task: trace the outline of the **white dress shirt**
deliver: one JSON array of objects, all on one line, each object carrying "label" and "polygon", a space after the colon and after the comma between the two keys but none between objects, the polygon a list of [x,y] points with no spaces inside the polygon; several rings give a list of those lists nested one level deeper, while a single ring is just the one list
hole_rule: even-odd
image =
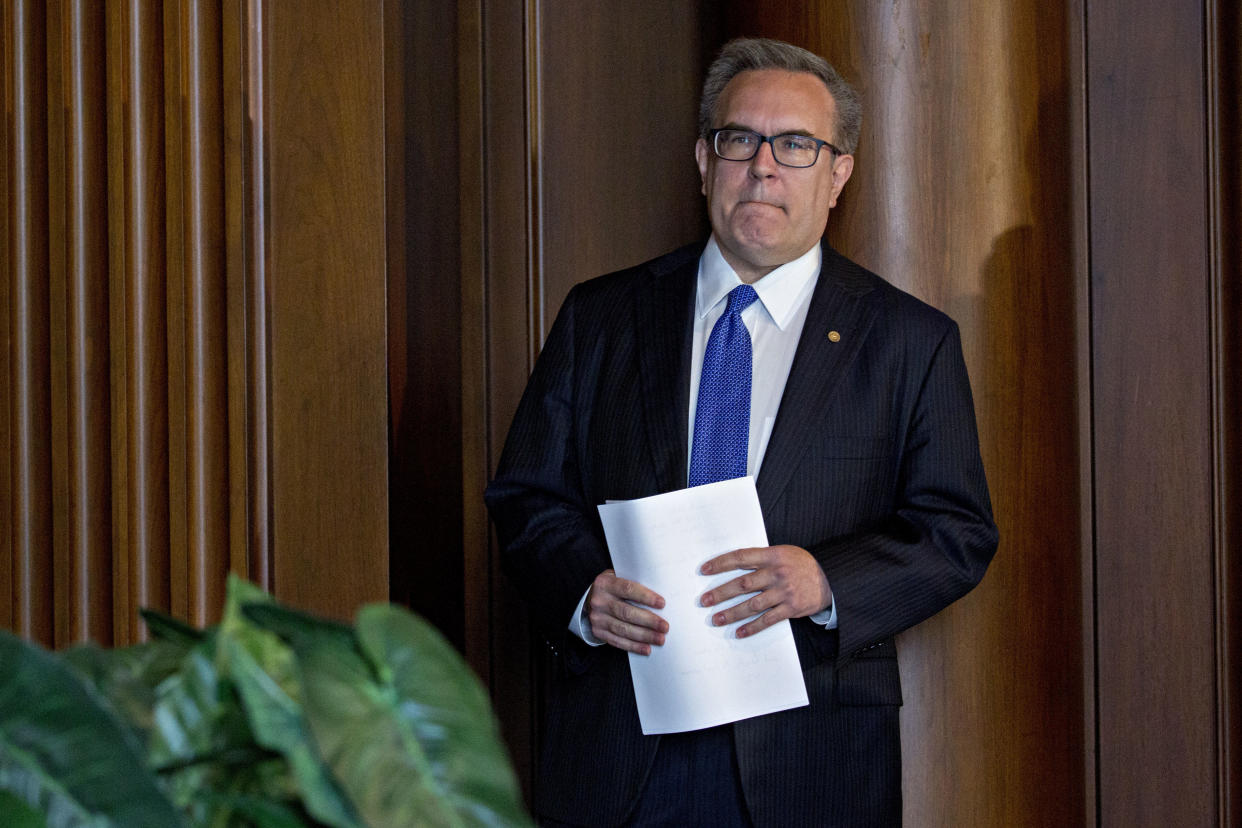
[{"label": "white dress shirt", "polygon": [[[757,477],[775,421],[821,266],[821,247],[817,244],[802,256],[775,269],[752,284],[759,298],[742,312],[741,317],[750,335],[752,344],[752,380],[747,475]],[[687,459],[692,451],[694,424],[704,351],[713,327],[727,308],[727,295],[742,282],[723,256],[713,235],[701,255],[697,279],[689,398]],[[592,635],[585,618],[585,592],[569,624],[570,630],[592,646],[602,643]],[[827,609],[810,617],[828,628],[836,628],[835,602]]]}]

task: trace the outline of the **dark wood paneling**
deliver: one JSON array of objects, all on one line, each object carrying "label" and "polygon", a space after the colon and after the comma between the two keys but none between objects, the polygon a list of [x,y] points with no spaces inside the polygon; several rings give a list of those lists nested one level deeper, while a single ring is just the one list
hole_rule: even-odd
[{"label": "dark wood paneling", "polygon": [[54,627],[53,582],[46,562],[52,560],[52,450],[50,376],[49,261],[46,54],[46,22],[41,3],[17,1],[5,4],[5,77],[8,184],[6,241],[7,245],[8,337],[5,341],[8,360],[6,474],[9,488],[8,513],[10,554],[5,559],[8,589],[4,597],[9,624],[21,635],[50,642]]},{"label": "dark wood paneling", "polygon": [[702,77],[703,34],[697,2],[630,4],[620,11],[599,3],[588,16],[576,4],[546,3],[540,19],[539,99],[530,103],[536,126],[540,189],[537,234],[544,289],[538,331],[541,343],[566,293],[576,282],[638,263],[703,237],[709,233],[693,151],[697,133],[697,103]]},{"label": "dark wood paneling", "polygon": [[170,609],[167,344],[165,169],[163,117],[163,19],[159,5],[129,0],[108,6],[108,156],[110,237],[111,367],[115,392],[112,398],[113,492],[124,493],[114,499],[113,546],[118,566],[117,639],[130,642],[144,635],[138,608]]},{"label": "dark wood paneling", "polygon": [[345,5],[265,3],[263,53],[266,159],[267,301],[270,329],[270,393],[274,586],[277,596],[296,605],[348,618],[360,602],[388,598],[388,557],[385,200],[384,162],[383,5],[376,0]]},{"label": "dark wood paneling", "polygon": [[88,639],[107,645],[112,639],[114,622],[112,608],[110,403],[107,210],[105,185],[106,153],[105,75],[96,69],[105,62],[104,6],[88,0],[77,0],[49,10],[49,49],[56,50],[48,65],[56,67],[59,78],[48,86],[51,111],[59,115],[58,127],[49,130],[50,155],[58,172],[51,188],[52,285],[57,294],[50,308],[59,376],[53,382],[58,455],[55,463],[58,475],[56,547],[57,645]]},{"label": "dark wood paneling", "polygon": [[[1206,248],[1204,21],[1201,8],[1182,7],[1172,16],[1166,3],[1087,3],[1095,436],[1099,807],[1104,824],[1214,825],[1217,804],[1214,548],[1212,485],[1209,261]],[[1178,769],[1152,785],[1143,758],[1157,756],[1161,767]]]},{"label": "dark wood paneling", "polygon": [[177,613],[200,625],[216,622],[223,605],[226,577],[229,570],[228,427],[227,388],[227,338],[223,148],[222,21],[218,3],[184,0],[170,6],[165,22],[167,91],[166,114],[169,166],[169,259],[170,397],[178,411],[170,420],[170,445],[175,448],[170,476],[170,499],[173,504],[173,605]]},{"label": "dark wood paneling", "polygon": [[1220,825],[1242,824],[1242,436],[1237,425],[1242,421],[1242,258],[1242,240],[1237,231],[1242,225],[1242,166],[1237,149],[1242,137],[1242,8],[1235,2],[1208,2],[1209,185],[1212,191],[1211,237],[1213,284],[1213,365],[1215,397],[1213,430],[1216,468],[1217,638],[1218,668],[1218,760],[1220,764]]},{"label": "dark wood paneling", "polygon": [[391,597],[429,618],[459,649],[465,647],[462,462],[462,334],[460,202],[457,85],[457,2],[442,1],[413,3],[386,2],[387,82],[389,309],[390,464]]}]

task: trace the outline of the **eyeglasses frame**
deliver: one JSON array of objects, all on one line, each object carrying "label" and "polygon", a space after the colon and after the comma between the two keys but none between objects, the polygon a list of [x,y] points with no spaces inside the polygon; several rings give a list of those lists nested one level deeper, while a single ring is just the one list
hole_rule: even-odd
[{"label": "eyeglasses frame", "polygon": [[[819,154],[826,145],[834,157],[840,157],[845,154],[833,144],[827,141],[799,133],[783,133],[772,136],[766,136],[752,130],[735,127],[722,127],[709,130],[708,134],[713,152],[717,158],[727,161],[734,161],[742,163],[751,161],[759,152],[763,144],[767,143],[771,146],[773,159],[780,165],[794,169],[806,169],[814,166],[818,161]],[[808,139],[816,143],[816,153],[815,158],[809,165],[794,165],[780,161],[776,156],[776,147],[774,139],[790,136]],[[743,159],[728,158],[722,155],[718,149],[716,142],[717,136],[724,131],[749,133],[760,139],[751,155]]]}]

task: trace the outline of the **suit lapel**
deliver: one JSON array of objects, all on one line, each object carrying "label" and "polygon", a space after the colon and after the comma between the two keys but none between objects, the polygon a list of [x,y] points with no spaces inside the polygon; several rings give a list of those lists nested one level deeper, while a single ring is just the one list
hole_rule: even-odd
[{"label": "suit lapel", "polygon": [[685,488],[686,463],[689,368],[697,271],[701,244],[654,264],[648,284],[639,290],[636,305],[636,340],[640,370],[641,393],[644,420],[660,492]]},{"label": "suit lapel", "polygon": [[877,303],[868,300],[871,287],[855,265],[842,257],[825,244],[821,271],[811,302],[757,482],[758,495],[766,517],[786,487],[809,442],[813,439],[820,412],[829,405],[840,376],[857,355],[877,313]]}]

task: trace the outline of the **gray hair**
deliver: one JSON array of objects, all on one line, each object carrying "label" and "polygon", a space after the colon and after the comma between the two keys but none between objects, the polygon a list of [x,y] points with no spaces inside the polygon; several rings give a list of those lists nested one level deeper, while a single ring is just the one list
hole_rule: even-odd
[{"label": "gray hair", "polygon": [[728,41],[708,69],[702,92],[699,115],[699,136],[707,139],[715,117],[718,98],[730,81],[741,72],[762,69],[777,69],[813,74],[825,84],[836,105],[835,134],[832,143],[845,154],[852,154],[856,151],[862,120],[862,106],[857,91],[823,58],[805,49],[775,39],[741,38]]}]

